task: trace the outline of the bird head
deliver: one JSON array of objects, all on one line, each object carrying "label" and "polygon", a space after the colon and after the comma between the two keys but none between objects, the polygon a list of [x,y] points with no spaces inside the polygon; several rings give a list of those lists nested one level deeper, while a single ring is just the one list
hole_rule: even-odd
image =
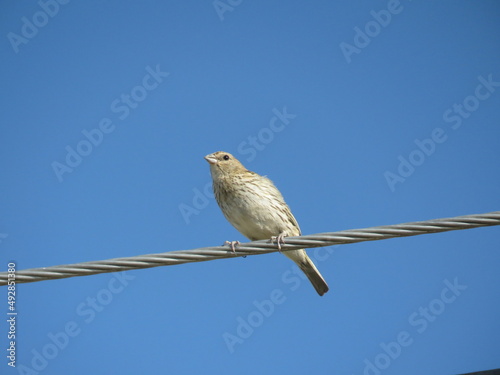
[{"label": "bird head", "polygon": [[219,177],[246,172],[246,169],[234,156],[227,152],[221,151],[216,152],[205,156],[205,160],[210,164],[210,168],[212,176],[214,179]]}]

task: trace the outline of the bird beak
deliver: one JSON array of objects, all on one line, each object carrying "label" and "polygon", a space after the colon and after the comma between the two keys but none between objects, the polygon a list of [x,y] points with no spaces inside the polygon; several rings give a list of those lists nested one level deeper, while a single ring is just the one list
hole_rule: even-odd
[{"label": "bird beak", "polygon": [[205,155],[205,160],[211,164],[215,164],[217,163],[217,159],[212,155],[214,154],[210,154],[206,156]]}]

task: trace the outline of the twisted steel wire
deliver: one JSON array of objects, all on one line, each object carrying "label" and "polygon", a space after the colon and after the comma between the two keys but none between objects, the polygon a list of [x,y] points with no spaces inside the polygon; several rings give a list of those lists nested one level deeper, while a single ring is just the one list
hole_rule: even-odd
[{"label": "twisted steel wire", "polygon": [[[226,258],[269,253],[278,251],[276,244],[268,240],[263,240],[239,244],[233,253],[229,246],[219,246],[144,255],[47,267],[28,269],[15,272],[15,283],[24,283],[80,276],[172,265]],[[281,251],[327,246],[403,237],[488,226],[500,225],[500,210],[490,213],[460,216],[456,217],[392,225],[315,234],[296,237],[286,237],[286,243],[281,246]],[[7,272],[0,272],[0,286],[7,285],[9,277]]]}]

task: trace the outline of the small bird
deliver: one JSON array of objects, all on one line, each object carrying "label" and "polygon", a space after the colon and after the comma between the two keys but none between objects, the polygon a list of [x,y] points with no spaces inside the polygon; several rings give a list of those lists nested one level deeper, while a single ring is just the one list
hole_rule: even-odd
[{"label": "small bird", "polygon": [[[204,156],[210,165],[214,193],[218,204],[227,220],[241,233],[251,241],[269,239],[276,241],[279,249],[286,236],[300,236],[301,232],[298,224],[282,195],[270,179],[248,170],[230,153],[220,151]],[[295,262],[308,278],[320,296],[324,295],[329,289],[327,284],[312,261],[307,255],[304,249],[283,252],[286,256]],[[231,245],[234,251],[234,241]]]}]

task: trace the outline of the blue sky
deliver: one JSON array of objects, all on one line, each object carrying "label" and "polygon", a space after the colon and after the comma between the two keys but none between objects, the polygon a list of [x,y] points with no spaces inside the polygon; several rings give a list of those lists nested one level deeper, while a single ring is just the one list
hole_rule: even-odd
[{"label": "blue sky", "polygon": [[[204,155],[221,149],[232,153],[251,170],[270,177],[281,190],[305,234],[350,229],[494,211],[500,208],[500,47],[499,4],[494,1],[444,1],[280,2],[222,0],[217,2],[7,1],[1,3],[1,78],[2,126],[0,169],[3,180],[0,198],[0,268],[5,271],[10,260],[22,269],[217,245],[245,238],[227,223],[207,188],[211,178]],[[280,254],[275,254],[18,285],[17,304],[16,370],[2,357],[0,368],[4,374],[94,374],[122,373],[221,374],[289,373],[342,374],[452,374],[500,367],[498,352],[500,325],[499,227],[493,227],[309,250],[331,290],[320,298],[308,283],[296,276],[293,263]],[[3,353],[7,347],[7,323],[1,318],[0,333]],[[7,311],[7,293],[1,292],[2,311]]]}]

